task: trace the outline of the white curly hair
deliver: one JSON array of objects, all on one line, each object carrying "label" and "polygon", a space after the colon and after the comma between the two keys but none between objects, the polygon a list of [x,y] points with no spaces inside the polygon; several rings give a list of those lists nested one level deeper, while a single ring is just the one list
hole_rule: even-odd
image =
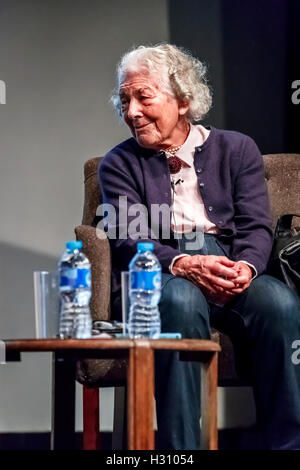
[{"label": "white curly hair", "polygon": [[140,46],[131,50],[123,55],[117,66],[117,88],[112,95],[111,100],[114,107],[122,117],[119,87],[122,81],[122,77],[128,72],[145,72],[150,74],[155,73],[161,75],[161,83],[165,91],[169,93],[180,101],[185,102],[189,102],[189,109],[186,115],[186,120],[191,123],[201,121],[208,112],[212,103],[212,96],[211,91],[207,83],[206,73],[207,69],[205,65],[188,51],[171,44],[160,44],[152,46]]}]

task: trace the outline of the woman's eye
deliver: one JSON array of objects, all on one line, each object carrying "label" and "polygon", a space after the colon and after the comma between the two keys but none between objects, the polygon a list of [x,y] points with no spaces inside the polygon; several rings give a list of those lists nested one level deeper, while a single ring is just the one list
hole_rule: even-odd
[{"label": "woman's eye", "polygon": [[126,100],[121,100],[121,109],[123,110],[127,107],[128,103],[128,101]]}]

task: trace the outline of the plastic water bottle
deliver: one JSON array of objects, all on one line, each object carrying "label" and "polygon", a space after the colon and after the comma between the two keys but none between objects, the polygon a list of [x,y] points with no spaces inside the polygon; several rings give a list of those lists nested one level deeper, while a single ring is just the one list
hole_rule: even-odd
[{"label": "plastic water bottle", "polygon": [[66,249],[61,258],[58,264],[60,283],[60,292],[61,302],[60,317],[59,334],[60,338],[90,338],[92,333],[92,320],[89,307],[89,303],[91,295],[91,272],[90,263],[88,259],[82,251],[82,242],[78,241],[70,241],[66,243]]},{"label": "plastic water bottle", "polygon": [[153,243],[137,243],[137,253],[130,262],[129,267],[130,274],[129,277],[129,291],[130,305],[128,327],[128,331],[129,337],[134,338],[146,337],[151,338],[159,338],[161,330],[161,324],[158,306],[161,294],[161,267],[159,262],[153,251]]}]

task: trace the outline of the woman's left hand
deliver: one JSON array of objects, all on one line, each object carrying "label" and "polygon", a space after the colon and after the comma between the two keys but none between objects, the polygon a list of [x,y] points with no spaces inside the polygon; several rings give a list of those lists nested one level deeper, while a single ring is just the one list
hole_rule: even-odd
[{"label": "woman's left hand", "polygon": [[253,275],[251,268],[247,264],[243,262],[236,262],[233,269],[237,271],[238,275],[233,281],[236,287],[230,288],[224,288],[222,293],[219,294],[218,301],[220,305],[224,305],[229,302],[233,300],[236,295],[241,294],[244,290],[248,288],[251,283]]},{"label": "woman's left hand", "polygon": [[237,270],[238,276],[234,280],[235,287],[231,289],[228,289],[228,293],[236,294],[240,294],[241,293],[250,286],[253,276],[252,270],[251,269],[249,265],[243,262],[236,262],[236,263],[233,269]]}]

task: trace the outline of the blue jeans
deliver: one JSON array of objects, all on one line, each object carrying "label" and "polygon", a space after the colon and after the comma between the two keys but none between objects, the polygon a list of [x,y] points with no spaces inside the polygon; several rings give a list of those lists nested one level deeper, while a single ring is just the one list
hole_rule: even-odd
[{"label": "blue jeans", "polygon": [[[160,307],[163,332],[180,332],[183,338],[194,338],[209,339],[211,326],[228,335],[234,344],[237,373],[250,380],[253,386],[257,418],[257,427],[263,439],[262,447],[268,449],[300,449],[300,365],[294,365],[291,358],[293,352],[292,343],[296,340],[300,340],[300,302],[293,292],[284,284],[271,276],[263,275],[258,276],[245,291],[223,307],[218,307],[209,303],[199,288],[188,280],[168,274],[163,274]],[[177,353],[162,351],[155,354],[157,421],[158,425],[157,442],[157,449],[200,449],[200,365],[195,362],[180,362]],[[203,254],[226,255],[218,244],[217,236],[205,234],[203,246],[186,252],[190,254]],[[179,241],[180,251],[185,252],[185,238]]]}]

